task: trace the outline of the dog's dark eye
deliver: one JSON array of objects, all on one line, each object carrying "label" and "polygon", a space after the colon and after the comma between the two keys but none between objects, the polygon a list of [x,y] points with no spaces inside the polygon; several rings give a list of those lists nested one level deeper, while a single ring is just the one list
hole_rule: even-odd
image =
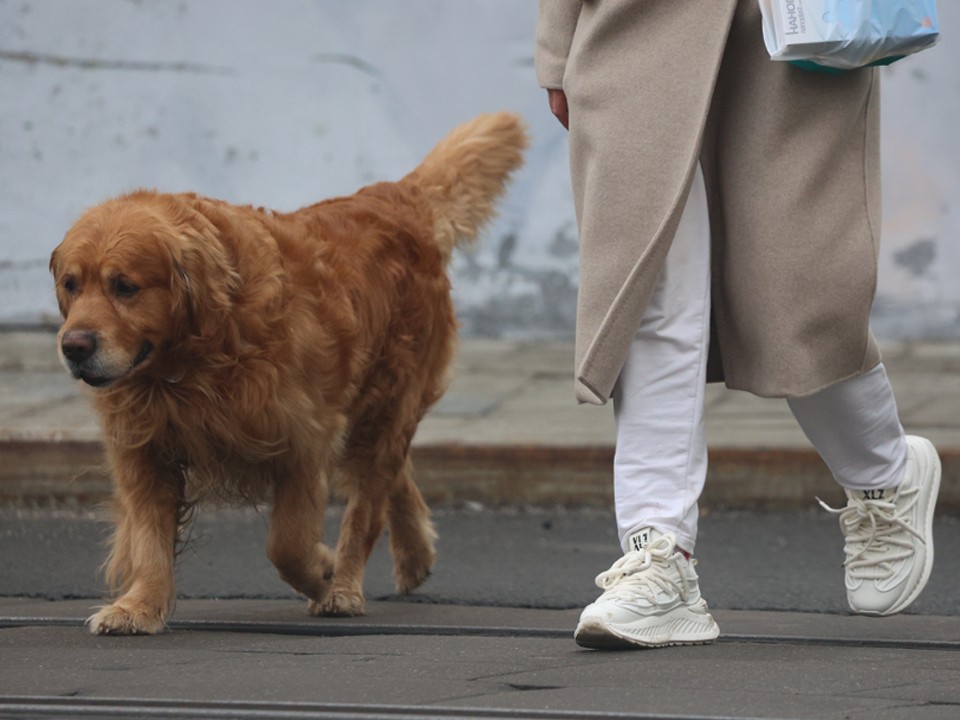
[{"label": "dog's dark eye", "polygon": [[114,281],[114,292],[118,297],[125,298],[129,298],[135,295],[139,291],[139,287],[125,278],[116,278]]},{"label": "dog's dark eye", "polygon": [[67,293],[71,295],[75,293],[76,289],[76,282],[73,277],[68,277],[64,279],[62,284],[64,289]]}]

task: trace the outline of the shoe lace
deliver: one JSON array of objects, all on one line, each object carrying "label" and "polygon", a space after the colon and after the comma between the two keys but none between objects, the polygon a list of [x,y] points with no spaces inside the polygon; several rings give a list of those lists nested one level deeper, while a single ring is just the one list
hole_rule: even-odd
[{"label": "shoe lace", "polygon": [[665,536],[656,539],[642,550],[628,552],[614,563],[610,568],[597,576],[595,581],[597,586],[603,590],[605,598],[630,601],[642,596],[655,605],[660,591],[677,593],[685,602],[690,594],[690,583],[684,573],[674,570],[669,562],[674,552],[674,545],[670,538]]},{"label": "shoe lace", "polygon": [[845,508],[833,508],[817,497],[818,503],[831,514],[838,514],[846,539],[844,564],[851,576],[863,579],[881,579],[890,577],[895,571],[894,564],[911,556],[915,552],[909,534],[925,542],[922,534],[906,519],[918,500],[919,487],[898,490],[892,500],[866,499],[851,494]]}]

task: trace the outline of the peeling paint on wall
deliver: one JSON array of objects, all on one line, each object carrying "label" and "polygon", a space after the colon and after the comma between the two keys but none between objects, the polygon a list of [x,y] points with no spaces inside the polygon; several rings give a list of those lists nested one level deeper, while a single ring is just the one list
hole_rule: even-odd
[{"label": "peeling paint on wall", "polygon": [[[57,312],[46,267],[49,254],[73,219],[87,206],[136,187],[195,191],[229,200],[288,210],[404,174],[454,125],[482,111],[510,109],[524,114],[534,141],[493,225],[472,251],[456,254],[452,267],[454,294],[464,334],[518,338],[571,337],[576,311],[578,242],[570,189],[565,132],[548,112],[544,93],[536,85],[532,60],[536,3],[511,0],[453,3],[448,0],[293,0],[278,5],[250,0],[207,0],[202,3],[143,3],[120,0],[0,0],[0,307],[0,324],[55,322]],[[884,70],[884,228],[874,329],[881,338],[960,337],[960,144],[953,125],[960,114],[960,90],[955,81],[960,45],[947,43]],[[945,38],[960,27],[960,3],[940,3]]]},{"label": "peeling paint on wall", "polygon": [[921,239],[901,250],[894,253],[893,256],[896,263],[916,277],[921,277],[929,273],[936,259],[937,243],[935,239]]}]

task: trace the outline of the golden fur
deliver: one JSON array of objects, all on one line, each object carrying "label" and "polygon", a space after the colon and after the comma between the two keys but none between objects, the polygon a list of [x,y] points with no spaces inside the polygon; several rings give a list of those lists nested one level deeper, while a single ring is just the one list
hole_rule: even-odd
[{"label": "golden fur", "polygon": [[[237,206],[196,195],[138,191],[106,202],[84,213],[50,257],[63,321],[58,343],[61,359],[73,375],[92,386],[115,486],[116,524],[106,568],[108,583],[119,596],[89,619],[92,633],[155,633],[164,629],[174,595],[174,553],[179,522],[185,507],[195,498],[272,499],[267,552],[283,579],[308,598],[311,614],[362,615],[364,567],[385,523],[389,527],[397,590],[408,593],[424,581],[433,562],[435,537],[428,510],[411,476],[410,443],[421,417],[442,394],[455,342],[456,324],[445,266],[457,242],[475,237],[521,159],[527,136],[515,115],[499,113],[479,117],[455,129],[405,178],[287,213]],[[329,479],[335,481],[347,502],[335,555],[321,542]]]}]

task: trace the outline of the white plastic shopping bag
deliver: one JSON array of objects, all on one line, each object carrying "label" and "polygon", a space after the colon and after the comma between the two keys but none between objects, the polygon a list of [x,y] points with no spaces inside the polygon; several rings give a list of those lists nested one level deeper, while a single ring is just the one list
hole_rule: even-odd
[{"label": "white plastic shopping bag", "polygon": [[793,61],[804,66],[812,65],[839,70],[846,70],[876,64],[886,64],[934,45],[939,37],[939,26],[936,9],[936,0],[759,0],[763,21],[763,35],[768,52],[773,60]]}]

